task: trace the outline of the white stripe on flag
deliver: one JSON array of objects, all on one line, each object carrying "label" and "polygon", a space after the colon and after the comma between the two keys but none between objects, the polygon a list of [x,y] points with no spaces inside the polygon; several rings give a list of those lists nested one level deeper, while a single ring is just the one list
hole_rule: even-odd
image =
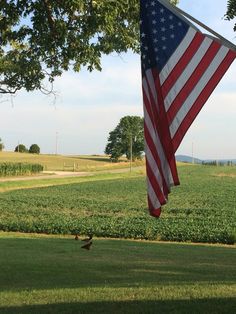
[{"label": "white stripe on flag", "polygon": [[196,30],[190,27],[186,35],[183,39],[179,46],[178,46],[176,50],[172,55],[162,70],[160,74],[160,82],[162,86],[163,84],[168,77],[171,72],[179,61],[182,56],[185,52],[187,48],[188,48],[197,32],[196,31]]},{"label": "white stripe on flag", "polygon": [[146,158],[156,178],[159,184],[161,190],[164,196],[163,186],[163,182],[162,177],[159,170],[158,166],[155,160],[149,147],[147,143],[146,142],[145,148]]},{"label": "white stripe on flag", "polygon": [[148,89],[148,85],[146,79],[143,79],[142,84],[144,90],[147,98],[148,98],[149,103],[151,103],[150,97]]},{"label": "white stripe on flag", "polygon": [[229,51],[229,48],[222,46],[201,78],[198,82],[186,100],[179,110],[172,122],[170,126],[171,139],[172,138],[173,138],[179,127],[182,122],[203,90],[215,72],[222,62]]},{"label": "white stripe on flag", "polygon": [[165,181],[168,187],[172,186],[174,183],[174,182],[169,164],[166,158],[159,136],[156,132],[150,117],[144,104],[144,115],[145,123],[146,125],[153,142],[155,146],[156,150],[161,162],[162,172],[163,172]]},{"label": "white stripe on flag", "polygon": [[147,178],[148,192],[149,198],[154,208],[157,209],[161,207],[161,205],[152,186],[152,185],[148,177]]},{"label": "white stripe on flag", "polygon": [[179,77],[167,95],[164,101],[165,103],[165,108],[167,112],[172,103],[176,97],[182,89],[193,73],[194,71],[197,67],[207,51],[211,44],[212,44],[213,40],[209,38],[205,38],[204,40],[195,54],[192,59],[184,70]]}]

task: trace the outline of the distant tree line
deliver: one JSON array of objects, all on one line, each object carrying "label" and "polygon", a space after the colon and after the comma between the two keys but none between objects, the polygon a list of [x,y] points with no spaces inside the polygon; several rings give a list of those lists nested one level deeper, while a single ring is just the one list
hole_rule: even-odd
[{"label": "distant tree line", "polygon": [[20,144],[16,146],[14,151],[17,152],[24,153],[39,154],[40,154],[40,147],[36,144],[32,144],[28,150],[25,145],[21,144]]},{"label": "distant tree line", "polygon": [[[40,147],[36,144],[32,144],[29,148],[28,150],[25,145],[21,144],[18,144],[15,148],[14,152],[27,153],[36,154],[40,154]],[[0,139],[0,151],[3,151],[4,147],[5,147],[3,142],[1,138]]]},{"label": "distant tree line", "polygon": [[232,166],[234,165],[233,161],[230,160],[226,161],[222,162],[224,161],[211,160],[213,161],[202,161],[202,165],[215,166],[223,166],[227,165],[228,166]]}]

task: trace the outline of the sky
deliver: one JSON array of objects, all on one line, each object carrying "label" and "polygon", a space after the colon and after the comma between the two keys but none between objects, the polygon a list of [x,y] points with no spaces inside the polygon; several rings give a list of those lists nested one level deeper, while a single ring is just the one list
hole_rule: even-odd
[{"label": "sky", "polygon": [[[127,115],[136,115],[143,116],[143,111],[141,87],[140,60],[139,55],[128,53],[120,55],[114,54],[102,58],[102,72],[88,72],[84,69],[79,73],[67,72],[57,79],[54,86],[57,95],[55,99],[51,96],[46,96],[38,92],[29,92],[21,91],[13,97],[5,97],[0,99],[0,136],[5,145],[5,151],[13,151],[19,142],[27,147],[35,143],[39,145],[42,153],[47,154],[79,155],[84,154],[103,154],[109,133],[119,122],[120,118]],[[230,68],[209,99],[189,129],[176,154],[182,154],[204,159],[232,159],[236,157],[236,60]],[[179,7],[210,27],[236,45],[236,34],[232,31],[235,21],[231,22],[223,20],[226,9],[227,0],[180,0]]]}]

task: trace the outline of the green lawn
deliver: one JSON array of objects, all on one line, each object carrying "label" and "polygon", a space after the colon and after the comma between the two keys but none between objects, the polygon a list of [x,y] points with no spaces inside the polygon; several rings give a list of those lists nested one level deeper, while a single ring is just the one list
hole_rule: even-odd
[{"label": "green lawn", "polygon": [[120,240],[108,240],[94,239],[91,251],[80,249],[81,241],[75,241],[73,237],[44,237],[25,235],[19,235],[0,233],[0,263],[1,267],[0,278],[0,314],[10,313],[14,314],[25,313],[29,314],[50,313],[144,313],[218,313],[235,314],[236,302],[236,247],[162,243],[140,242]]}]

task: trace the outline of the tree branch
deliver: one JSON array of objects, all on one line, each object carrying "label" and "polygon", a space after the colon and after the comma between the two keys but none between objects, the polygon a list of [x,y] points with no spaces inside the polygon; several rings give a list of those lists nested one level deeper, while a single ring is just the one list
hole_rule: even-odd
[{"label": "tree branch", "polygon": [[[0,87],[0,94],[12,94],[12,95],[16,93],[16,92],[21,88],[17,87],[13,89],[9,88],[10,87],[6,88]],[[7,85],[1,82],[0,83],[2,85]]]},{"label": "tree branch", "polygon": [[48,0],[43,0],[43,1],[45,8],[46,12],[49,25],[49,27],[53,35],[55,35],[56,31],[55,33],[55,24],[54,20],[52,16],[51,8]]}]

